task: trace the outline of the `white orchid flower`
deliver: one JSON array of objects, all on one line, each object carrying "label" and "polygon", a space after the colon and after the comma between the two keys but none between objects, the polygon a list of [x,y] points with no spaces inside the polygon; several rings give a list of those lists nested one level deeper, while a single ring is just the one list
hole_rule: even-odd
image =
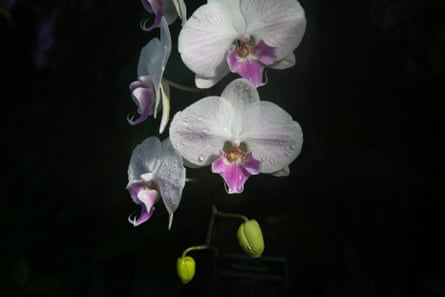
[{"label": "white orchid flower", "polygon": [[140,144],[136,146],[132,154],[128,170],[128,177],[129,181],[127,188],[134,202],[141,207],[140,215],[133,217],[129,216],[129,222],[135,226],[137,226],[148,220],[151,216],[155,208],[155,203],[161,198],[169,214],[169,222],[168,227],[170,230],[173,219],[173,215],[181,200],[183,189],[185,185],[185,176],[186,172],[183,163],[182,158],[174,149],[171,144],[169,138],[161,142],[157,137],[149,137]]},{"label": "white orchid flower", "polygon": [[170,104],[169,95],[169,88],[168,84],[163,84],[162,81],[165,68],[171,53],[172,42],[168,25],[164,17],[161,21],[160,39],[156,38],[152,39],[142,48],[139,59],[137,72],[138,80],[131,83],[130,88],[133,100],[137,106],[137,112],[141,116],[135,120],[133,115],[128,117],[128,122],[132,125],[138,124],[144,121],[151,115],[156,119],[158,110],[160,109],[160,104],[162,99],[162,116],[160,126],[159,133],[163,133],[169,119]]},{"label": "white orchid flower", "polygon": [[212,172],[220,174],[225,182],[227,193],[241,193],[249,176],[261,173],[266,173],[281,176],[289,173],[288,165],[298,156],[302,148],[303,136],[300,125],[285,111],[274,103],[267,101],[260,101],[256,87],[248,80],[240,78],[231,82],[224,90],[221,97],[213,96],[203,98],[189,106],[181,112],[176,113],[170,125],[169,134],[173,146],[183,157],[186,161],[197,167],[212,165]]},{"label": "white orchid flower", "polygon": [[231,71],[249,80],[256,86],[264,85],[263,72],[265,67],[280,69],[289,68],[295,64],[295,57],[293,52],[302,40],[306,26],[305,12],[297,0],[208,0],[208,3],[198,8],[187,21],[184,25],[179,35],[178,48],[184,63],[196,74],[195,83],[199,88],[208,88],[213,86],[223,77]]}]

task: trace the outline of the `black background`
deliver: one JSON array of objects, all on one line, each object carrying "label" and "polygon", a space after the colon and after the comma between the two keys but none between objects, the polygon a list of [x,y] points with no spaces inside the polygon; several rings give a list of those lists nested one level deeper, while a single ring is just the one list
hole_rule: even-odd
[{"label": "black background", "polygon": [[[126,115],[135,109],[127,86],[135,79],[139,50],[149,39],[158,35],[158,30],[148,33],[139,29],[139,22],[149,16],[138,1],[109,0],[61,1],[17,1],[8,13],[0,14],[0,51],[2,115],[2,148],[0,218],[0,290],[2,296],[398,296],[445,296],[443,225],[445,181],[443,170],[444,75],[445,59],[445,6],[442,1],[425,0],[399,1],[301,1],[308,20],[307,31],[301,44],[295,52],[297,63],[292,69],[267,71],[269,84],[259,89],[260,98],[278,103],[302,125],[305,139],[302,153],[291,165],[291,176],[282,178],[263,175],[251,177],[241,195],[227,196],[219,176],[211,174],[209,168],[189,170],[188,175],[199,180],[187,185],[171,231],[167,231],[167,213],[160,202],[151,220],[136,229],[127,222],[127,216],[137,209],[126,190],[128,164],[132,149],[146,137],[157,134],[159,120],[150,119],[138,126],[129,126]],[[267,247],[263,255],[287,261],[288,287],[262,285],[244,280],[224,281],[218,277],[218,260],[226,253],[241,254],[234,235],[239,222],[228,219],[217,219],[213,236],[213,249],[192,254],[198,263],[194,281],[183,287],[175,273],[176,259],[186,247],[204,242],[212,204],[222,211],[242,213],[260,221]],[[191,86],[194,78],[181,62],[175,47],[165,73],[167,78]],[[172,109],[176,112],[198,99],[198,95],[172,89]],[[234,76],[229,76],[211,92],[217,95]],[[53,22],[46,34],[38,35],[45,19]],[[177,22],[171,26],[174,46],[180,27]],[[190,13],[203,1],[187,1]]]}]

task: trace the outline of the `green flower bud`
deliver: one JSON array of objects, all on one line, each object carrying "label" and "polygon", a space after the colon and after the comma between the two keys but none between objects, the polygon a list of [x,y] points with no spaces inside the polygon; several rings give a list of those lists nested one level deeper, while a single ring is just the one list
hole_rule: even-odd
[{"label": "green flower bud", "polygon": [[240,225],[238,229],[237,234],[238,240],[241,247],[248,255],[254,258],[260,258],[264,250],[264,242],[262,232],[260,226],[256,220],[248,220]]},{"label": "green flower bud", "polygon": [[189,256],[184,256],[186,257],[182,257],[178,258],[177,263],[177,273],[180,279],[183,284],[186,284],[192,280],[194,276],[195,272],[195,262],[193,258]]}]

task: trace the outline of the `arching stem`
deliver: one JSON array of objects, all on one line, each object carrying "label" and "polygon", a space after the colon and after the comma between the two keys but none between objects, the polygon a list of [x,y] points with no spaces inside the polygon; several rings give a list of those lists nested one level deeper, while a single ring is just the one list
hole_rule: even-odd
[{"label": "arching stem", "polygon": [[216,217],[235,218],[241,219],[248,222],[248,218],[242,214],[228,213],[218,211],[214,205],[212,207],[212,213],[209,224],[205,243],[201,245],[193,246],[189,247],[182,252],[182,257],[185,257],[189,252],[197,250],[201,250],[209,248],[210,246],[213,230],[214,223]]}]

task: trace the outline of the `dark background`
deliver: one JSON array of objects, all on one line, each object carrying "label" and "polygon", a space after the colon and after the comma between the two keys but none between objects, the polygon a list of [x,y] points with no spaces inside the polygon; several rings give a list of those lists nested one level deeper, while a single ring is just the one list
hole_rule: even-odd
[{"label": "dark background", "polygon": [[[133,148],[146,137],[157,134],[159,120],[150,119],[138,126],[129,126],[126,115],[135,109],[127,85],[136,78],[137,60],[141,47],[160,32],[143,32],[138,23],[149,16],[138,1],[62,0],[42,1],[18,0],[0,15],[1,122],[2,148],[0,218],[0,296],[201,296],[445,296],[445,269],[443,236],[445,188],[443,146],[444,111],[440,106],[444,99],[445,37],[445,4],[438,0],[301,1],[308,19],[307,33],[296,52],[297,66],[283,71],[268,70],[269,84],[259,89],[261,99],[274,101],[288,111],[302,126],[305,138],[302,154],[291,164],[291,176],[283,178],[261,175],[250,178],[242,195],[227,196],[219,176],[211,174],[209,168],[189,170],[188,175],[200,181],[187,184],[171,231],[167,231],[167,213],[160,202],[151,220],[135,229],[127,221],[127,216],[137,209],[126,190],[128,162]],[[197,262],[196,278],[185,287],[180,283],[175,272],[176,259],[186,247],[204,242],[212,204],[222,211],[242,213],[261,222],[266,243],[265,258],[278,259],[287,265],[279,272],[287,276],[288,282],[267,283],[246,278],[224,279],[219,272],[226,255],[242,255],[235,236],[238,220],[216,219],[212,243],[215,249],[191,253]],[[174,47],[165,77],[190,86],[194,78],[181,62]],[[198,95],[172,89],[172,108],[178,111],[198,99]],[[171,26],[174,46],[180,27],[177,22]],[[230,76],[212,91],[216,95],[234,76]],[[202,1],[188,1],[189,15]],[[242,260],[253,267],[263,262]]]}]

